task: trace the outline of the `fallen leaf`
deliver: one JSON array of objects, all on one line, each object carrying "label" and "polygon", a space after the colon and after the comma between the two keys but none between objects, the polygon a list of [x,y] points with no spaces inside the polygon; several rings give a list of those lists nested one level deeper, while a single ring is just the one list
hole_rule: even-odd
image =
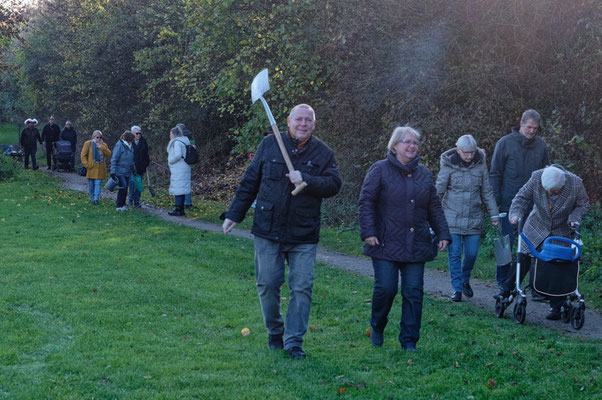
[{"label": "fallen leaf", "polygon": [[408,365],[413,365],[413,360],[409,359],[407,362]]},{"label": "fallen leaf", "polygon": [[454,364],[457,369],[458,367],[459,369],[460,365],[458,361],[455,361],[455,364]]},{"label": "fallen leaf", "polygon": [[337,376],[334,378],[338,380],[343,378],[346,376],[344,375],[340,375],[338,376]]},{"label": "fallen leaf", "polygon": [[343,387],[339,387],[337,391],[339,393],[344,393],[346,391],[346,387],[344,385]]},{"label": "fallen leaf", "polygon": [[366,336],[369,337],[371,336],[371,328],[367,328],[365,331]]},{"label": "fallen leaf", "polygon": [[320,328],[313,326],[311,326],[309,327],[310,331],[314,331],[319,329]]},{"label": "fallen leaf", "polygon": [[495,379],[491,379],[487,382],[487,386],[491,387],[495,387],[496,383],[496,380]]},{"label": "fallen leaf", "polygon": [[147,379],[152,379],[152,376],[150,375],[146,375],[142,378]]},{"label": "fallen leaf", "polygon": [[241,331],[241,335],[247,337],[245,336],[249,336],[250,332],[250,329],[245,327]]}]

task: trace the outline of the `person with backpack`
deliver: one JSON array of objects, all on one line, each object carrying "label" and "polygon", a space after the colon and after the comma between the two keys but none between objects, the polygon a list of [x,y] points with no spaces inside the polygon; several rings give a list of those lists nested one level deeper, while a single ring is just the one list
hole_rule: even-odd
[{"label": "person with backpack", "polygon": [[[194,137],[191,132],[191,131],[187,129],[183,123],[179,123],[175,126],[182,129],[184,136],[186,136],[189,140],[192,146],[196,148]],[[185,195],[184,206],[185,209],[193,207],[192,206],[192,194],[191,192]]]},{"label": "person with backpack", "polygon": [[168,163],[170,170],[170,179],[169,194],[174,196],[175,210],[168,212],[169,215],[176,216],[185,216],[184,207],[184,203],[185,195],[191,193],[191,168],[187,161],[187,147],[191,148],[190,140],[184,135],[184,131],[180,127],[176,126],[170,130],[170,141],[167,147],[168,157]]}]

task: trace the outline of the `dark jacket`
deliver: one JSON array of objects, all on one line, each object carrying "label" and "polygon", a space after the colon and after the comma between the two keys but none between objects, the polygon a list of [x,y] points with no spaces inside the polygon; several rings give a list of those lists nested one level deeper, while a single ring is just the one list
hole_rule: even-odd
[{"label": "dark jacket", "polygon": [[42,141],[47,143],[45,144],[50,147],[52,143],[57,141],[59,140],[60,132],[60,128],[57,124],[53,124],[51,125],[50,123],[45,125],[42,131],[41,138]]},{"label": "dark jacket", "polygon": [[434,183],[431,172],[419,162],[419,156],[406,165],[398,161],[393,153],[389,152],[386,159],[379,161],[372,165],[364,179],[359,199],[359,217],[361,240],[374,235],[378,238],[380,245],[372,246],[365,244],[363,254],[378,259],[399,262],[425,262],[433,259],[432,242],[429,226],[433,228],[439,240],[452,240]]},{"label": "dark jacket", "polygon": [[548,154],[546,145],[542,138],[536,136],[529,140],[519,132],[519,127],[514,127],[511,133],[501,138],[496,144],[492,159],[490,171],[490,181],[496,201],[501,212],[506,212],[509,210],[512,200],[521,187],[528,181],[534,171],[545,167],[548,163]]},{"label": "dark jacket", "polygon": [[133,145],[134,157],[134,161],[136,169],[138,175],[145,173],[146,169],[150,164],[149,152],[149,148],[146,140],[144,137],[140,137],[140,139],[137,144],[134,141]]},{"label": "dark jacket", "polygon": [[60,134],[59,137],[60,140],[65,140],[70,142],[71,144],[71,150],[74,151],[76,150],[77,139],[77,135],[75,130],[72,126],[69,130],[66,126]]},{"label": "dark jacket", "polygon": [[34,127],[32,128],[27,127],[21,132],[20,142],[20,146],[30,148],[37,146],[37,142],[42,143],[38,129]]},{"label": "dark jacket", "polygon": [[440,158],[440,169],[436,182],[436,186],[448,224],[451,233],[461,235],[473,235],[481,233],[483,221],[482,205],[486,204],[490,216],[495,216],[499,213],[489,181],[489,176],[486,163],[486,156],[483,149],[478,148],[473,159],[469,164],[463,161],[454,147],[443,153]]},{"label": "dark jacket", "polygon": [[257,236],[282,243],[300,244],[305,243],[317,243],[319,239],[321,207],[322,199],[336,195],[340,191],[341,183],[333,151],[320,140],[313,136],[300,151],[293,147],[293,141],[288,134],[284,134],[283,139],[295,169],[300,171],[307,186],[296,196],[291,195],[294,186],[285,175],[288,171],[274,135],[270,135],[264,138],[240,183],[226,217],[235,222],[241,222],[252,203],[257,198],[254,215],[254,222],[251,232]]}]

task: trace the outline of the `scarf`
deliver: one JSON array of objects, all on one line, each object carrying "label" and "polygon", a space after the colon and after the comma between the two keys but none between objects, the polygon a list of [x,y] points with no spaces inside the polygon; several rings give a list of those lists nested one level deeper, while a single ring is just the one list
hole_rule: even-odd
[{"label": "scarf", "polygon": [[102,164],[103,162],[103,154],[97,147],[94,141],[91,141],[90,145],[92,146],[93,156],[93,162]]},{"label": "scarf", "polygon": [[292,133],[289,128],[289,134],[292,139],[293,139],[293,143],[296,143],[296,148],[299,150],[301,150],[310,139],[312,135],[309,135],[305,140],[301,141],[294,137]]}]

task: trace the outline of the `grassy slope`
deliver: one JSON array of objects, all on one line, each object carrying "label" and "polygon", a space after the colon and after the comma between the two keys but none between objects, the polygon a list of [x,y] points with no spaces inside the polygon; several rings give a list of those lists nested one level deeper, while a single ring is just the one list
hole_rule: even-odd
[{"label": "grassy slope", "polygon": [[[419,355],[402,353],[396,340],[400,303],[395,303],[382,350],[373,348],[365,334],[369,322],[371,280],[318,265],[313,305],[305,347],[311,357],[303,361],[290,361],[283,352],[268,351],[254,283],[252,242],[171,225],[139,211],[117,214],[109,201],[92,208],[85,194],[60,190],[44,176],[26,170],[23,181],[0,184],[0,251],[5,261],[0,267],[0,398],[261,398],[432,398],[601,398],[602,394],[599,382],[602,343],[576,340],[542,328],[516,325],[510,319],[498,320],[489,313],[466,305],[426,299]],[[252,329],[248,338],[240,335],[243,326]]]},{"label": "grassy slope", "polygon": [[18,144],[18,130],[16,125],[7,123],[0,123],[0,144]]}]

